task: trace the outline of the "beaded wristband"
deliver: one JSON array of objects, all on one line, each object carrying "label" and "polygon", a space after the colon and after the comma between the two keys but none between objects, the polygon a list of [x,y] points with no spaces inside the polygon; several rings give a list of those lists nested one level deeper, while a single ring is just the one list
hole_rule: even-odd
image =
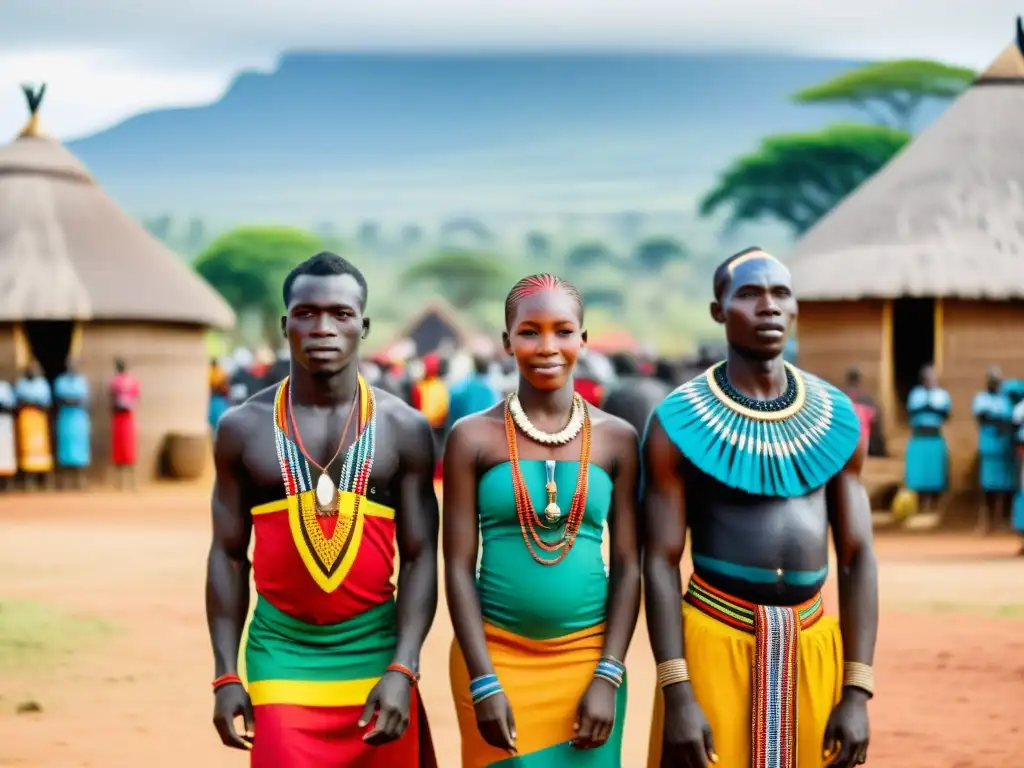
[{"label": "beaded wristband", "polygon": [[662,689],[672,685],[690,680],[687,663],[684,659],[673,659],[661,663],[657,665],[657,675],[659,684]]},{"label": "beaded wristband", "polygon": [[412,686],[416,686],[419,681],[420,676],[407,666],[393,662],[386,667],[386,671],[391,672],[395,672],[401,674],[407,678]]},{"label": "beaded wristband", "polygon": [[615,688],[619,688],[624,680],[625,668],[622,663],[610,656],[605,656],[600,659],[594,672],[594,676],[605,680],[612,684]]},{"label": "beaded wristband", "polygon": [[470,683],[470,690],[472,703],[474,706],[496,694],[503,691],[497,676],[494,674],[486,674],[473,679]]},{"label": "beaded wristband", "polygon": [[241,679],[237,674],[229,673],[217,677],[212,683],[213,690],[215,693],[218,689],[227,685],[236,684],[242,685]]},{"label": "beaded wristband", "polygon": [[873,668],[869,665],[857,662],[846,662],[844,665],[844,687],[852,687],[860,689],[872,697],[874,693],[874,675]]}]

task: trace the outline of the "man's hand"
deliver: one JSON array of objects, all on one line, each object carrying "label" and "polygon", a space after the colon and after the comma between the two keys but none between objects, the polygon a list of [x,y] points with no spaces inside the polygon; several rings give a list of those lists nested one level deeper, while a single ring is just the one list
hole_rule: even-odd
[{"label": "man's hand", "polygon": [[830,768],[850,768],[866,763],[870,735],[867,708],[868,694],[858,689],[845,687],[840,703],[834,708],[826,728],[824,740],[824,753]]},{"label": "man's hand", "polygon": [[410,722],[411,681],[404,675],[398,672],[388,671],[381,678],[371,691],[368,697],[362,714],[358,722],[359,727],[366,727],[377,713],[373,729],[362,737],[365,742],[375,747],[397,740],[405,731]]},{"label": "man's hand", "polygon": [[705,768],[719,761],[714,749],[710,726],[703,712],[693,695],[689,683],[679,683],[665,688],[665,716],[661,764],[662,768]]},{"label": "man's hand", "polygon": [[[235,683],[222,686],[215,691],[215,701],[213,721],[221,740],[224,745],[235,749],[248,750],[252,748],[253,732],[253,714],[251,700],[244,687],[240,684]],[[236,717],[242,717],[246,732],[241,735],[237,732],[235,721]]]},{"label": "man's hand", "polygon": [[613,728],[616,709],[616,688],[606,680],[595,677],[589,685],[579,703],[575,725],[576,735],[572,745],[580,749],[589,749],[602,746],[609,738]]}]

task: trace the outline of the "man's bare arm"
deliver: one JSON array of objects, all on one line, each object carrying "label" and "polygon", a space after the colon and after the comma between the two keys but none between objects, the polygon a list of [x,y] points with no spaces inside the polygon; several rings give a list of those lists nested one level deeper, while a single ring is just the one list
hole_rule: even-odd
[{"label": "man's bare arm", "polygon": [[396,532],[400,563],[399,570],[397,604],[398,635],[394,662],[418,670],[421,648],[436,615],[438,592],[437,553],[439,521],[438,504],[433,482],[435,459],[433,436],[428,423],[420,412],[402,407],[396,419],[398,426],[397,435],[400,446],[399,504],[396,513]]},{"label": "man's bare arm", "polygon": [[686,541],[686,517],[684,484],[679,471],[681,456],[655,415],[651,419],[643,445],[644,491],[642,502],[643,526],[645,533],[644,564],[646,611],[652,649],[657,663],[684,657],[681,606],[682,589],[679,568]]},{"label": "man's bare arm", "polygon": [[208,557],[206,591],[206,611],[215,664],[215,677],[237,672],[237,661],[242,634],[249,607],[249,565],[248,552],[252,523],[250,511],[245,503],[242,486],[244,471],[242,460],[244,414],[236,410],[225,414],[218,426],[214,449],[216,476],[212,499],[212,515],[213,537]]},{"label": "man's bare arm", "polygon": [[869,499],[861,481],[861,475],[866,459],[866,445],[860,444],[846,466],[833,481],[829,501],[829,514],[837,557],[841,631],[845,660],[871,665],[873,661],[878,622],[878,598],[877,563],[873,547],[873,539]]}]

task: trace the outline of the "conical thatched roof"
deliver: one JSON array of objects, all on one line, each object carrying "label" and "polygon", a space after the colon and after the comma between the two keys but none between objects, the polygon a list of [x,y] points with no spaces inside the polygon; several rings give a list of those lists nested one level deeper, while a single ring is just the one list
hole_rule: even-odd
[{"label": "conical thatched roof", "polygon": [[797,244],[788,259],[799,298],[814,300],[843,300],[924,296],[1003,300],[1024,298],[1024,35],[1018,19],[1018,40],[1004,51],[964,94],[897,156],[822,219]]},{"label": "conical thatched roof", "polygon": [[81,162],[58,141],[41,133],[37,109],[43,92],[25,88],[32,116],[14,142],[0,149],[0,323],[33,320],[127,320],[173,322],[228,328],[234,323],[234,314],[222,298],[181,260],[113,202],[95,182]]}]

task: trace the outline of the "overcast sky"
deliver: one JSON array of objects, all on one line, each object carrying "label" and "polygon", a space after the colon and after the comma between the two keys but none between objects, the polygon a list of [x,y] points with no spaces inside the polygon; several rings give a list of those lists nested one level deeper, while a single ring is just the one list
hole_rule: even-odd
[{"label": "overcast sky", "polygon": [[215,100],[240,68],[271,68],[280,52],[294,48],[347,49],[580,49],[681,50],[736,49],[806,53],[838,57],[929,57],[982,68],[1012,40],[1016,15],[1024,11],[1024,0],[684,0],[397,0],[84,0],[0,0],[0,137],[18,132],[26,116],[18,85],[23,82],[45,81],[49,84],[42,118],[48,131],[66,138],[95,130],[145,109]]}]

